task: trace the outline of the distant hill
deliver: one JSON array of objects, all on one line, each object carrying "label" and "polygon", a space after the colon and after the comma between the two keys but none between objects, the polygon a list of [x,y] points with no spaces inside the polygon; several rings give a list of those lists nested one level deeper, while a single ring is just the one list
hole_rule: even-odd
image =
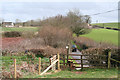
[{"label": "distant hill", "polygon": [[91,25],[97,25],[103,27],[107,27],[114,28],[118,28],[118,22],[113,22],[115,23],[96,23]]}]

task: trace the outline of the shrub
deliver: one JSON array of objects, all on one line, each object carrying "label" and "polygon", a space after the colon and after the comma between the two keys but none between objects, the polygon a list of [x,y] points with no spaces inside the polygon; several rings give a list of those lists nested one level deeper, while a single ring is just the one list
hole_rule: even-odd
[{"label": "shrub", "polygon": [[65,49],[61,48],[54,48],[50,46],[44,46],[44,48],[35,49],[31,49],[27,50],[29,52],[27,53],[32,52],[34,54],[35,54],[36,57],[42,57],[40,58],[46,57],[50,57],[50,56],[60,53],[58,54],[62,54],[65,53],[63,54],[67,53]]},{"label": "shrub", "polygon": [[39,33],[40,39],[41,37],[44,41],[45,45],[51,46],[55,48],[56,48],[63,47],[61,48],[65,47],[69,42],[70,44],[70,41],[72,37],[72,32],[67,28],[62,28],[47,26],[43,27],[42,29],[40,29]]},{"label": "shrub", "polygon": [[8,50],[2,50],[2,56],[8,56],[6,55],[10,54]]},{"label": "shrub", "polygon": [[27,53],[27,58],[31,60],[34,60],[35,58],[35,54],[31,53]]},{"label": "shrub", "polygon": [[78,47],[82,50],[83,49],[94,48],[92,47],[99,48],[114,48],[118,47],[114,45],[109,43],[101,42],[97,42],[88,38],[84,37],[74,37],[74,40],[77,46],[80,46]]},{"label": "shrub", "polygon": [[35,36],[34,32],[30,31],[24,31],[26,32],[22,32],[22,37],[25,38],[34,38]]},{"label": "shrub", "polygon": [[38,37],[36,38],[28,38],[22,41],[22,42],[17,46],[21,48],[21,50],[25,50],[24,51],[26,50],[35,49],[40,49],[44,47],[44,43],[43,39],[42,39]]},{"label": "shrub", "polygon": [[[106,57],[96,57],[98,56],[95,57],[91,56],[85,57],[88,59],[90,60],[88,60],[90,64],[96,63],[97,64],[102,63],[102,64],[106,64],[107,67],[108,61],[108,53],[111,52],[111,58],[112,58],[119,61],[118,58],[119,60],[118,56],[119,52],[118,48],[90,48],[85,50],[84,51],[83,49],[81,53],[87,55],[85,54],[90,55],[106,55]],[[117,64],[116,62],[111,60],[111,66],[115,67]],[[101,58],[102,60],[103,61],[98,60]],[[99,61],[96,61],[97,60]],[[106,63],[104,63],[104,62],[105,62]]]},{"label": "shrub", "polygon": [[[2,78],[6,80],[7,79],[14,78],[14,70],[6,71],[7,70],[2,70],[1,75],[2,73],[1,78]],[[22,77],[22,73],[18,71],[16,71],[17,75],[17,76],[15,77],[20,78]]]},{"label": "shrub", "polygon": [[74,27],[76,28],[72,28],[73,33],[75,33],[78,38],[80,36],[78,35],[86,34],[90,32],[90,29],[79,27]]},{"label": "shrub", "polygon": [[21,36],[21,32],[13,31],[11,32],[5,32],[2,34],[6,37],[20,37]]},{"label": "shrub", "polygon": [[30,49],[26,51],[28,52],[26,53],[30,52],[34,53],[36,57],[41,57],[41,58],[45,57],[44,50],[45,49]]},{"label": "shrub", "polygon": [[63,54],[68,53],[65,51],[68,51],[64,48],[54,48],[50,46],[47,46],[46,48],[45,46],[44,53],[46,56],[50,56],[60,53],[58,54]]}]

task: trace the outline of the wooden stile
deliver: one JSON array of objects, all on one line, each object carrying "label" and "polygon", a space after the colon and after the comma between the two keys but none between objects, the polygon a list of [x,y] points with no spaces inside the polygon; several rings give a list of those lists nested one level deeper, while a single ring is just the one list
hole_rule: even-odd
[{"label": "wooden stile", "polygon": [[55,60],[47,69],[43,71],[40,75],[42,75],[48,71],[54,64],[57,64],[55,63],[59,60]]}]

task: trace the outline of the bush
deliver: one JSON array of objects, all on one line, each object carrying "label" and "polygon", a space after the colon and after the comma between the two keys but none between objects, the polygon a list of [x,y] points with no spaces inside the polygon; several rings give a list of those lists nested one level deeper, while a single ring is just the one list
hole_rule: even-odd
[{"label": "bush", "polygon": [[[5,80],[12,78],[14,78],[14,70],[8,71],[10,72],[3,70],[2,70],[1,74],[2,72],[1,78],[3,78]],[[17,71],[16,74],[17,72],[17,76],[15,77],[19,78],[23,76],[22,75],[21,73]]]},{"label": "bush", "polygon": [[24,50],[36,49],[40,49],[44,47],[44,43],[43,39],[42,39],[38,37],[39,38],[28,38],[22,41],[18,46],[19,47],[20,47]]},{"label": "bush", "polygon": [[22,32],[22,37],[25,38],[31,38],[35,37],[34,32],[30,31],[24,31],[26,32]]},{"label": "bush", "polygon": [[10,53],[6,50],[2,50],[2,56],[5,56],[9,54]]},{"label": "bush", "polygon": [[44,50],[45,49],[30,49],[26,51],[28,52],[26,53],[31,52],[34,54],[35,54],[36,57],[41,57],[41,58],[45,57]]},{"label": "bush", "polygon": [[54,48],[50,46],[47,46],[46,48],[45,46],[44,53],[46,56],[50,56],[60,53],[58,54],[63,54],[67,53],[67,50],[64,48]]},{"label": "bush", "polygon": [[109,43],[101,42],[97,42],[91,39],[84,37],[74,37],[75,45],[76,43],[77,47],[78,45],[81,50],[83,49],[94,48],[92,47],[99,48],[114,48],[118,47],[114,45]]},{"label": "bush", "polygon": [[[81,53],[85,55],[106,55],[106,57],[100,57],[98,56],[99,57],[95,56],[97,57],[93,56],[95,57],[91,56],[85,57],[88,59],[90,60],[88,60],[90,64],[96,63],[97,64],[101,63],[104,64],[103,62],[105,62],[105,63],[107,67],[108,61],[108,53],[111,52],[111,58],[115,59],[115,60],[119,61],[118,58],[119,60],[118,56],[119,52],[118,48],[90,48],[85,50],[84,51],[83,49]],[[111,60],[111,66],[114,67],[117,65],[117,62]],[[102,60],[103,61],[98,60],[101,58]],[[96,61],[97,60],[99,61]]]},{"label": "bush", "polygon": [[77,28],[72,28],[73,33],[75,33],[78,38],[80,36],[78,35],[86,34],[90,32],[90,29],[79,27],[75,27]]},{"label": "bush", "polygon": [[66,50],[67,49],[59,48],[54,48],[50,46],[44,46],[44,48],[39,49],[41,48],[37,49],[31,49],[27,50],[28,52],[27,53],[31,52],[29,53],[33,52],[31,53],[35,54],[36,57],[42,57],[40,58],[46,57],[50,57],[50,56],[60,53],[58,54],[62,54],[65,53],[63,54],[67,53]]},{"label": "bush", "polygon": [[63,47],[62,48],[64,47],[65,49],[65,47],[69,42],[70,44],[70,41],[72,37],[72,32],[67,28],[62,28],[47,26],[46,26],[41,29],[40,30],[38,36],[39,34],[40,38],[42,38],[44,41],[45,45],[54,47],[55,48]]},{"label": "bush", "polygon": [[11,32],[4,32],[3,36],[4,35],[6,37],[20,37],[22,35],[21,32],[13,31]]}]

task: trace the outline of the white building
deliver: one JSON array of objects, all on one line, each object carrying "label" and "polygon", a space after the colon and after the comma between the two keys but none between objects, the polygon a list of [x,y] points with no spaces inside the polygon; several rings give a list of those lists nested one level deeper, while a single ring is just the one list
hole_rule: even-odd
[{"label": "white building", "polygon": [[14,23],[12,22],[2,22],[2,27],[14,27]]}]

